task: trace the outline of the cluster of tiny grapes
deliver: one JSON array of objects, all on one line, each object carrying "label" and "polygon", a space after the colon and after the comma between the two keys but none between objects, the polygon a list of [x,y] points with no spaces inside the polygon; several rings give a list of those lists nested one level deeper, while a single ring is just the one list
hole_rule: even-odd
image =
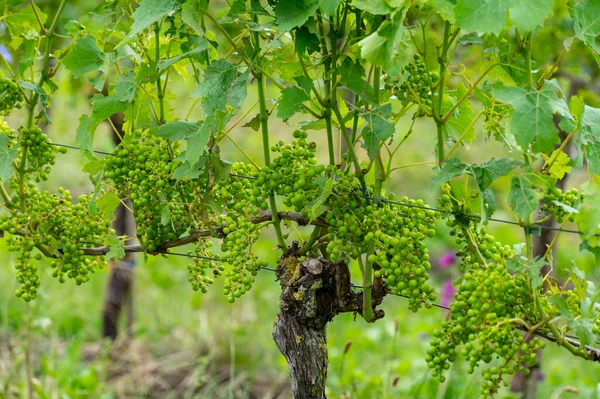
[{"label": "cluster of tiny grapes", "polygon": [[266,262],[260,261],[252,251],[253,244],[258,240],[261,226],[252,221],[259,215],[259,206],[256,205],[257,199],[254,193],[257,187],[257,180],[245,178],[249,177],[256,177],[256,173],[251,166],[241,163],[234,163],[231,167],[231,172],[234,176],[227,180],[217,184],[214,190],[218,199],[223,205],[226,214],[224,226],[222,230],[224,237],[221,247],[223,254],[220,259],[230,268],[225,273],[224,293],[231,303],[250,290],[260,268],[266,266]]},{"label": "cluster of tiny grapes", "polygon": [[503,263],[478,264],[474,263],[463,277],[454,301],[450,308],[450,318],[443,323],[440,330],[435,331],[426,358],[433,375],[445,380],[443,374],[455,360],[459,352],[470,364],[469,373],[473,373],[476,367],[482,362],[488,364],[497,359],[502,359],[500,368],[493,366],[482,371],[485,381],[482,385],[482,398],[494,396],[502,383],[507,384],[503,376],[512,374],[517,371],[528,372],[528,367],[536,362],[536,351],[544,347],[544,343],[536,338],[526,341],[520,331],[512,320],[523,320],[536,321],[536,315],[532,312],[533,300],[530,290],[529,278],[521,274],[511,275]]},{"label": "cluster of tiny grapes", "polygon": [[[36,297],[39,284],[38,268],[34,261],[42,259],[42,248],[48,256],[57,253],[61,254],[52,258],[53,276],[64,282],[66,277],[74,279],[78,285],[89,280],[89,275],[105,265],[104,257],[87,256],[81,248],[90,242],[101,242],[105,236],[111,232],[109,221],[90,214],[88,208],[90,197],[81,195],[77,204],[73,204],[70,193],[60,188],[57,194],[38,190],[32,181],[23,185],[23,195],[15,194],[11,200],[15,205],[12,213],[0,215],[0,230],[8,232],[7,243],[10,251],[18,252],[16,265],[17,273],[16,277],[20,285],[16,292],[17,296],[29,301]],[[21,189],[16,182],[11,183],[16,192]]]},{"label": "cluster of tiny grapes", "polygon": [[440,208],[448,211],[447,225],[451,228],[450,234],[456,237],[456,244],[462,247],[457,253],[463,260],[461,267],[464,274],[450,309],[450,316],[435,333],[427,355],[426,360],[434,375],[444,380],[443,374],[460,353],[469,362],[471,374],[481,362],[490,363],[501,358],[499,366],[492,366],[482,371],[484,379],[481,394],[483,398],[494,396],[502,385],[509,384],[504,377],[518,371],[530,372],[528,367],[536,362],[536,352],[544,346],[543,342],[536,338],[525,340],[522,331],[518,329],[515,320],[524,320],[535,325],[541,319],[535,308],[529,275],[525,273],[511,274],[506,265],[509,260],[515,258],[514,249],[495,241],[494,237],[488,233],[485,227],[477,229],[473,220],[465,217],[466,210],[461,202],[454,197],[451,186],[445,183],[442,187],[442,195],[439,202]]},{"label": "cluster of tiny grapes", "polygon": [[400,78],[390,79],[388,84],[392,90],[393,94],[404,103],[412,102],[423,105],[431,109],[433,96],[432,89],[437,83],[440,75],[436,72],[428,73],[426,66],[420,59],[421,58],[418,54],[414,54],[414,62],[407,64],[404,68],[404,77]]},{"label": "cluster of tiny grapes", "polygon": [[172,178],[172,174],[179,164],[172,159],[179,153],[165,139],[152,134],[146,130],[137,130],[131,134],[127,135],[115,150],[113,156],[106,157],[104,176],[114,182],[117,189],[121,195],[129,197],[133,203],[137,233],[149,252],[153,252],[160,248],[164,243],[178,238],[183,234],[194,229],[194,219],[188,209],[190,199],[194,197],[195,186],[191,184],[184,185]]},{"label": "cluster of tiny grapes", "polygon": [[274,158],[271,164],[260,171],[254,192],[254,199],[253,203],[263,209],[267,209],[268,205],[266,199],[268,193],[273,192],[282,197],[282,203],[298,212],[302,212],[319,194],[319,186],[318,181],[325,169],[324,165],[318,164],[315,156],[316,150],[316,143],[307,141],[307,133],[297,129],[294,133],[295,139],[290,146],[281,141],[271,148],[273,153],[281,154]]},{"label": "cluster of tiny grapes", "polygon": [[543,200],[544,204],[541,206],[541,210],[548,213],[550,215],[555,217],[558,223],[562,223],[566,217],[570,222],[574,222],[574,212],[569,212],[570,209],[574,209],[585,197],[584,193],[580,193],[577,189],[571,189],[564,192],[560,189],[554,187],[544,195]]},{"label": "cluster of tiny grapes", "polygon": [[23,100],[23,96],[16,82],[13,81],[4,77],[0,77],[0,114],[5,115],[9,115],[14,108],[21,108],[21,103]]},{"label": "cluster of tiny grapes", "polygon": [[187,266],[190,275],[189,280],[194,291],[200,291],[205,294],[208,290],[208,287],[214,283],[214,278],[220,275],[224,270],[223,266],[217,264],[215,256],[212,250],[213,242],[208,240],[198,240],[193,251],[188,251],[188,255],[194,259],[194,263]]},{"label": "cluster of tiny grapes", "polygon": [[36,126],[31,127],[21,127],[19,130],[18,144],[19,143],[20,156],[26,158],[28,167],[27,172],[31,174],[38,182],[41,180],[46,181],[51,170],[51,166],[55,164],[56,152],[66,153],[67,148],[60,148],[51,145],[48,136],[42,132],[40,128]]},{"label": "cluster of tiny grapes", "polygon": [[1,115],[0,117],[0,134],[10,136],[14,134],[14,130],[12,130],[6,121]]},{"label": "cluster of tiny grapes", "polygon": [[367,259],[367,267],[376,267],[375,277],[383,279],[387,287],[392,293],[406,296],[409,300],[409,309],[416,311],[424,304],[428,307],[435,298],[432,287],[428,284],[430,265],[428,251],[424,241],[428,237],[432,237],[435,233],[433,227],[436,215],[434,211],[426,209],[422,200],[414,200],[404,197],[399,200],[405,205],[388,203],[397,199],[393,194],[376,205],[372,199],[361,196],[360,182],[353,176],[344,175],[340,170],[333,173],[337,179],[335,187],[336,195],[329,198],[326,220],[329,226],[327,251],[333,261],[347,258],[358,259],[363,253],[370,253]]}]

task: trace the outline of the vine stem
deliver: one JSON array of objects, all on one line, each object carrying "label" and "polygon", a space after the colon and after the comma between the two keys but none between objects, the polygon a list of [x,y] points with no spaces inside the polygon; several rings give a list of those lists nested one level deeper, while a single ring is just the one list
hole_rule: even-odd
[{"label": "vine stem", "polygon": [[530,32],[527,37],[528,41],[527,46],[526,61],[527,83],[528,88],[531,89],[534,87],[533,79],[532,66],[532,61],[531,57],[532,47],[533,32]]},{"label": "vine stem", "polygon": [[[488,75],[490,71],[501,63],[494,63],[487,68],[479,77],[467,91],[441,119],[441,124],[445,124],[452,115],[456,109],[460,106],[460,104],[466,100],[483,79],[484,77]],[[441,106],[440,111],[441,113]]]},{"label": "vine stem", "polygon": [[[268,121],[268,115],[266,102],[265,83],[265,75],[260,71],[254,71],[257,80],[261,130],[262,135],[264,160],[267,167],[271,165],[270,154],[269,132]],[[274,193],[271,191],[269,194],[269,202],[272,213],[272,220],[279,245],[284,252],[287,252],[287,246],[281,228],[281,220],[277,210],[277,206]],[[258,32],[254,32],[255,45],[259,49],[260,41],[260,36]],[[258,18],[255,14],[253,18],[257,23]]]},{"label": "vine stem", "polygon": [[329,161],[329,165],[335,165],[335,157],[332,124],[332,97],[335,96],[335,89],[333,83],[335,72],[332,68],[335,70],[336,66],[333,62],[335,50],[334,43],[331,43],[331,53],[329,52],[325,37],[325,32],[321,15],[317,13],[317,25],[319,32],[319,38],[324,61],[324,73],[325,77],[324,82],[325,96],[323,104],[324,111],[323,114],[325,120],[327,137]]},{"label": "vine stem", "polygon": [[[157,90],[157,95],[159,102],[159,124],[161,125],[166,122],[165,116],[164,103],[164,93],[163,88],[160,81],[160,75],[156,82]],[[157,66],[160,60],[160,26],[158,22],[156,22],[154,31],[155,33],[155,62]],[[164,89],[166,90],[166,81]]]},{"label": "vine stem", "polygon": [[444,153],[443,130],[442,110],[443,104],[444,84],[447,60],[447,56],[449,45],[450,31],[451,27],[450,23],[446,20],[444,31],[444,37],[442,47],[442,52],[439,58],[439,62],[440,66],[439,71],[440,79],[439,77],[438,98],[438,107],[437,112],[434,112],[434,117],[437,127],[437,152],[438,164],[441,169],[445,158]]}]

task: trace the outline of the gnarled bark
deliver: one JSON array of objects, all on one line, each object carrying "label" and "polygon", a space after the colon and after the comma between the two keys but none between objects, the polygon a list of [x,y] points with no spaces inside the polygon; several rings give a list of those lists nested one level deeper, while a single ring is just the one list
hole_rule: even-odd
[{"label": "gnarled bark", "polygon": [[[347,265],[342,262],[334,262],[324,259],[308,259],[302,262],[291,255],[281,259],[277,272],[282,288],[280,299],[280,310],[274,326],[273,337],[280,351],[287,360],[292,381],[293,399],[326,399],[325,390],[328,362],[326,326],[337,314],[345,312],[362,313],[362,293],[353,292],[350,281],[350,275]],[[373,289],[373,306],[380,304],[384,295],[384,289],[381,280],[376,280]],[[376,318],[381,318],[385,314],[380,310],[375,310]]]}]

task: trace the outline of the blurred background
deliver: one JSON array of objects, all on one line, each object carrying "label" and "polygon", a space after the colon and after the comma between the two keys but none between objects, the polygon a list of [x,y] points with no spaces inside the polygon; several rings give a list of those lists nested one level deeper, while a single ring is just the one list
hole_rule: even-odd
[{"label": "blurred background", "polygon": [[[34,389],[38,398],[290,398],[287,366],[270,336],[278,308],[279,285],[270,271],[261,271],[252,290],[233,305],[227,303],[219,281],[205,294],[194,292],[189,284],[187,267],[191,259],[163,256],[136,256],[135,277],[133,287],[133,325],[131,337],[126,334],[126,318],[122,317],[119,337],[114,343],[102,339],[102,309],[110,269],[99,272],[86,285],[78,287],[70,281],[63,285],[51,277],[51,268],[41,269],[42,282],[37,299],[29,305],[15,297],[14,265],[12,255],[0,240],[0,398],[25,398],[27,390],[26,356],[29,345],[34,375]],[[446,317],[446,311],[440,308],[424,309],[415,314],[407,310],[406,299],[389,295],[381,307],[387,316],[373,325],[347,314],[338,316],[328,327],[329,354],[328,395],[332,398],[479,398],[480,376],[466,374],[467,366],[461,360],[455,363],[443,385],[431,377],[424,359],[432,332]],[[600,398],[600,364],[583,361],[553,345],[548,345],[542,360],[538,398]],[[75,131],[80,115],[89,112],[88,97],[91,90],[85,79],[75,80],[64,70],[57,77],[59,92],[52,100],[51,119],[47,132],[53,142],[75,144]],[[428,241],[432,260],[432,276],[440,304],[446,305],[453,299],[452,281],[459,276],[458,263],[454,258],[455,247],[443,221],[438,221],[437,235]],[[55,191],[59,186],[71,190],[75,197],[92,189],[88,176],[81,170],[86,161],[76,149],[59,156],[50,178],[43,187]],[[416,165],[399,170],[386,189],[399,195],[423,199],[434,207],[437,193],[429,186],[429,178],[435,174],[431,165]],[[420,119],[396,160],[398,166],[434,160],[434,123]],[[585,271],[597,267],[592,256],[578,252],[579,240],[577,236],[562,235],[556,264],[576,266]],[[507,155],[506,147],[480,134],[470,150],[460,148],[454,155],[473,162],[481,162]],[[189,108],[190,84],[174,74],[168,86],[178,96],[168,99],[169,118],[184,118]],[[256,114],[257,110],[229,134],[260,164],[262,151],[260,133],[242,126]],[[597,67],[589,67],[575,56],[567,76],[563,76],[565,88],[571,86],[574,76],[585,81],[582,90],[594,91]],[[513,245],[523,241],[523,232],[513,226],[491,223],[489,229],[499,241]],[[510,179],[505,177],[494,183],[499,208],[495,218],[514,220],[505,203]],[[272,117],[269,128],[282,140],[289,141],[295,126],[306,118],[295,116],[286,123]],[[278,254],[270,231],[266,231],[256,250],[275,268]],[[110,152],[115,147],[109,126],[104,124],[97,132],[94,148]],[[243,157],[231,143],[223,141],[221,152],[228,161],[244,161]],[[254,88],[251,84],[245,104],[239,111],[239,117],[257,101]],[[66,7],[64,20],[78,19],[81,5]],[[411,122],[408,117],[397,125],[396,139],[403,138]],[[24,112],[16,112],[7,119],[14,130],[22,123]],[[325,144],[325,132],[309,130],[309,139]],[[9,62],[13,62],[18,52],[3,45],[0,49]],[[587,176],[575,173],[566,185],[577,187]],[[545,40],[536,50],[538,62],[545,62]],[[38,1],[38,5],[52,16],[52,1]],[[210,3],[218,16],[224,12],[224,2]],[[278,89],[270,86],[268,96],[274,101],[278,96]],[[505,389],[499,397],[512,397]]]}]

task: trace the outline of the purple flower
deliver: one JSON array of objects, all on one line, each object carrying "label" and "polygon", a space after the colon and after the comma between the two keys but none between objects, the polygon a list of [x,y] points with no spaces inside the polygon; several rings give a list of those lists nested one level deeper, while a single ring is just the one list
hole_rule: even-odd
[{"label": "purple flower", "polygon": [[7,62],[10,63],[13,61],[13,57],[9,50],[5,46],[0,44],[0,55],[2,55]]},{"label": "purple flower", "polygon": [[441,295],[441,305],[447,307],[449,306],[453,298],[456,291],[452,284],[453,284],[453,280],[449,279],[444,282],[442,286]]},{"label": "purple flower", "polygon": [[438,262],[438,266],[441,268],[446,268],[450,267],[453,263],[455,259],[455,255],[453,251],[447,251],[439,258]]}]

